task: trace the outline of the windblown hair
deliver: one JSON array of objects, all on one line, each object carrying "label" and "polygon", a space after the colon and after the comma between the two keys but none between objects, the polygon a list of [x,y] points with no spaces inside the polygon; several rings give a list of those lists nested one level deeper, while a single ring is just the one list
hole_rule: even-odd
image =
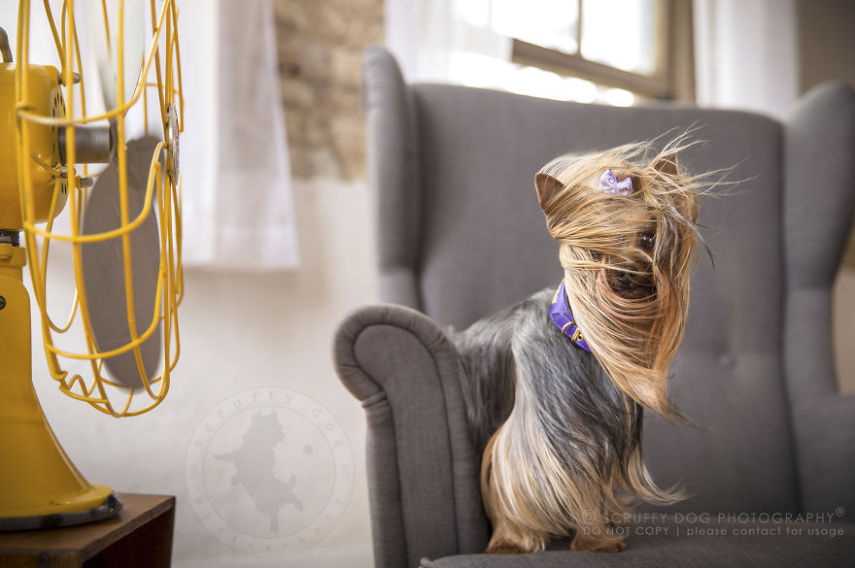
[{"label": "windblown hair", "polygon": [[[668,400],[666,385],[669,366],[681,343],[689,305],[690,277],[696,264],[698,238],[697,221],[697,178],[678,171],[676,154],[687,146],[683,138],[679,138],[651,157],[650,143],[638,143],[595,154],[559,157],[546,165],[536,177],[536,185],[550,235],[561,244],[559,257],[565,273],[565,285],[569,304],[591,350],[616,386],[635,401],[667,418],[679,416]],[[618,179],[632,178],[633,192],[629,195],[613,194],[597,187],[599,176],[610,168]]]},{"label": "windblown hair", "polygon": [[[677,152],[689,146],[682,136],[656,153],[648,143],[628,145],[600,153],[556,158],[536,175],[535,184],[550,234],[559,241],[567,303],[592,353],[577,347],[550,322],[548,313],[555,290],[544,290],[451,336],[460,354],[463,389],[471,435],[482,452],[481,493],[494,529],[487,552],[529,552],[543,549],[552,537],[572,537],[572,549],[612,552],[623,548],[622,537],[611,529],[623,523],[629,506],[636,500],[665,504],[682,498],[677,492],[659,489],[649,475],[641,456],[642,405],[672,420],[680,417],[668,400],[666,385],[669,366],[681,343],[689,302],[689,281],[696,259],[699,177],[688,176],[677,168]],[[621,183],[631,178],[632,193],[619,195],[598,187],[601,175],[609,169]]]},{"label": "windblown hair", "polygon": [[[594,357],[575,346],[544,318],[555,291],[544,290],[455,337],[467,375],[463,393],[474,399],[473,388],[480,384],[482,397],[488,384],[493,396],[487,395],[481,410],[489,413],[505,398],[509,385],[513,387],[513,407],[500,417],[501,424],[484,447],[481,468],[481,490],[486,511],[493,524],[493,533],[487,551],[500,553],[542,551],[551,538],[571,537],[573,550],[612,551],[622,548],[622,537],[613,528],[625,524],[628,508],[637,500],[668,505],[681,497],[676,493],[657,488],[644,465],[641,454],[642,408],[615,386]],[[492,359],[501,365],[486,369],[475,358],[492,353],[510,355]],[[470,424],[477,426],[480,414],[470,413]],[[474,430],[477,442],[482,442],[484,429]]]}]

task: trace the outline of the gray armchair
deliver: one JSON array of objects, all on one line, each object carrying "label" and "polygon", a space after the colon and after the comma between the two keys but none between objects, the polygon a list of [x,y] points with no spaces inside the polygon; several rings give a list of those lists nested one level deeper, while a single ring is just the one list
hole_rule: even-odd
[{"label": "gray armchair", "polygon": [[[843,85],[827,85],[808,93],[785,123],[756,114],[672,105],[621,108],[567,103],[448,85],[407,85],[390,53],[376,46],[364,54],[365,104],[369,129],[369,172],[378,197],[380,279],[385,305],[361,309],[344,321],[335,337],[334,356],[341,380],[365,408],[368,425],[367,460],[375,560],[379,567],[430,566],[442,567],[736,565],[855,565],[855,434],[855,397],[838,393],[832,356],[830,292],[855,207],[855,93]],[[693,172],[733,168],[728,178],[743,181],[701,204],[701,220],[715,263],[704,257],[694,278],[690,318],[683,345],[673,367],[672,398],[696,426],[676,426],[648,414],[643,442],[644,459],[660,485],[682,484],[692,498],[667,509],[668,516],[645,515],[630,531],[627,550],[617,554],[575,553],[562,544],[544,553],[516,556],[482,556],[490,530],[481,505],[477,478],[480,458],[467,434],[456,351],[442,329],[449,324],[459,329],[561,279],[556,244],[548,237],[533,189],[533,172],[559,153],[610,147],[696,125],[704,142],[680,157]],[[690,528],[727,530],[728,535],[689,536]]]}]

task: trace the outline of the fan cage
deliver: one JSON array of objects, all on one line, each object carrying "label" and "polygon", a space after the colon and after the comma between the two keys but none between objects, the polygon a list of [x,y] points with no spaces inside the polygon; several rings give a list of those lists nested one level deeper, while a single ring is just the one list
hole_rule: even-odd
[{"label": "fan cage", "polygon": [[[66,163],[38,164],[50,172],[53,187],[50,211],[54,211],[63,186],[67,187],[68,232],[56,230],[52,216],[42,225],[37,222],[32,171],[27,166],[18,168],[22,220],[34,298],[40,314],[43,343],[49,371],[64,394],[87,403],[101,412],[117,417],[139,415],[160,404],[169,390],[170,376],[181,354],[177,313],[184,291],[181,258],[181,175],[173,176],[167,171],[169,144],[167,133],[168,108],[178,108],[180,130],[184,124],[178,28],[178,10],[174,0],[149,0],[151,31],[139,78],[129,99],[124,91],[124,1],[110,7],[118,11],[116,57],[118,105],[99,115],[86,114],[85,82],[73,0],[65,0],[56,19],[48,0],[43,1],[43,15],[49,25],[61,64],[60,75],[66,116],[41,115],[28,106],[29,33],[31,17],[30,0],[19,1],[15,74],[18,164],[25,164],[31,155],[31,131],[40,125],[66,129]],[[81,259],[81,245],[116,238],[122,238],[126,303],[131,341],[121,347],[99,351],[89,317]],[[89,165],[76,163],[75,129],[92,123],[115,119],[117,139],[115,144],[118,166],[122,226],[108,232],[84,235],[81,230],[88,195]],[[159,142],[152,157],[145,190],[145,206],[137,218],[129,219],[125,114],[136,105],[141,105],[148,134],[149,97],[158,103],[165,142]],[[154,313],[141,334],[134,323],[133,264],[130,248],[130,234],[155,210],[160,239],[160,258]],[[74,298],[63,323],[57,323],[48,312],[46,287],[49,251],[53,241],[71,244],[74,273]],[[107,376],[103,360],[127,352],[133,352],[144,387],[136,392]],[[159,323],[163,324],[160,376],[148,377],[142,363],[140,346],[154,331]],[[59,348],[55,340],[77,325],[82,325],[85,344],[76,349]],[[110,46],[110,22],[106,0],[101,1],[105,38]],[[87,373],[72,372],[63,368],[83,360]]]}]

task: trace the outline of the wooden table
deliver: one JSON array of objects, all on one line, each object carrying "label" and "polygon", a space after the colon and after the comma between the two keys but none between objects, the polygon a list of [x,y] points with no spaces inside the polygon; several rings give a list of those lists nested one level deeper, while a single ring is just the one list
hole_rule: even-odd
[{"label": "wooden table", "polygon": [[3,568],[46,567],[67,568],[88,567],[157,568],[170,566],[171,559],[174,519],[175,498],[171,496],[132,494],[118,494],[124,505],[118,517],[100,522],[59,529],[0,533],[0,564]]}]

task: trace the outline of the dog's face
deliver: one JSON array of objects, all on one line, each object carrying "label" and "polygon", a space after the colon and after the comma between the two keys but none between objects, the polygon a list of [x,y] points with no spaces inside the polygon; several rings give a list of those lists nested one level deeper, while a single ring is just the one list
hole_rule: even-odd
[{"label": "dog's face", "polygon": [[[565,272],[565,284],[571,309],[595,355],[618,387],[640,403],[665,415],[672,414],[665,392],[667,369],[680,344],[688,307],[689,281],[695,260],[697,203],[691,179],[680,174],[674,154],[659,155],[646,167],[636,166],[619,151],[587,156],[564,156],[548,164],[535,178],[539,201],[544,211],[550,233],[560,244],[560,260]],[[619,193],[603,189],[598,181],[606,169],[632,189]]]},{"label": "dog's face", "polygon": [[633,227],[630,236],[618,246],[622,255],[607,254],[592,250],[592,257],[603,262],[608,268],[604,268],[603,274],[612,292],[625,299],[639,300],[655,296],[656,292],[653,274],[653,266],[657,233],[656,225],[651,215],[641,208],[631,207],[617,215],[621,223]]}]

